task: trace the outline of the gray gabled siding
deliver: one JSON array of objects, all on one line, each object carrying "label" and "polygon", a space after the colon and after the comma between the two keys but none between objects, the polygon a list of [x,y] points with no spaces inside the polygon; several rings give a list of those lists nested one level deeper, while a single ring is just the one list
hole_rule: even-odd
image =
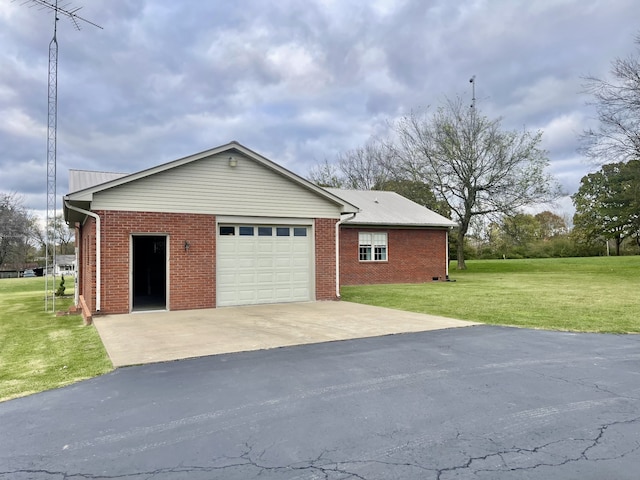
[{"label": "gray gabled siding", "polygon": [[91,208],[95,210],[107,210],[198,213],[224,215],[270,216],[275,217],[340,218],[340,207],[273,171],[242,155],[234,153],[238,166],[230,167],[228,163],[229,152],[202,159],[119,186],[95,193]]}]

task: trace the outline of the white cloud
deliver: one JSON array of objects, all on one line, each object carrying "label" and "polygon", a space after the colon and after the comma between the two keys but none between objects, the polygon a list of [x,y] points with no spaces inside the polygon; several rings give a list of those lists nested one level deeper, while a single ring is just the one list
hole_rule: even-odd
[{"label": "white cloud", "polygon": [[290,89],[296,92],[304,91],[309,92],[309,90],[316,91],[327,86],[331,79],[331,75],[325,71],[322,65],[323,57],[322,53],[317,51],[314,52],[301,45],[293,43],[287,43],[289,44],[279,45],[267,52],[266,57],[268,63],[273,71],[278,73],[285,83],[284,87]]},{"label": "white cloud", "polygon": [[584,112],[576,111],[571,111],[560,115],[551,119],[547,124],[539,128],[544,132],[542,146],[554,155],[563,154],[569,151],[571,154],[575,154],[578,138],[588,125],[588,121],[585,117]]},{"label": "white cloud", "polygon": [[20,8],[20,4],[13,2],[3,2],[0,6],[0,19],[5,20],[11,20],[12,18]]},{"label": "white cloud", "polygon": [[[478,104],[486,115],[504,118],[504,128],[542,128],[553,171],[566,188],[575,188],[587,167],[576,152],[578,134],[591,115],[580,92],[581,74],[605,74],[612,58],[633,52],[633,38],[639,27],[631,12],[637,9],[635,0],[609,2],[568,0],[527,2],[507,0],[376,0],[361,2],[336,0],[216,2],[156,0],[114,0],[86,4],[82,14],[105,28],[88,27],[76,33],[66,21],[59,22],[58,155],[61,167],[133,171],[235,140],[304,175],[313,163],[361,145],[373,135],[386,135],[390,121],[412,109],[436,104],[446,95],[471,99],[469,76],[476,74]],[[4,116],[0,126],[0,191],[37,189],[40,182],[42,203],[46,201],[44,177],[27,186],[8,172],[43,156],[46,143],[47,56],[52,24],[51,15],[30,9],[17,2],[1,2],[0,13],[0,113]]]},{"label": "white cloud", "polygon": [[555,116],[559,113],[566,111],[567,107],[575,107],[579,96],[579,78],[573,77],[562,79],[555,76],[547,75],[531,79],[527,83],[513,86],[509,93],[510,101],[503,108],[503,116],[511,121],[515,119],[522,120],[528,117],[545,116]]},{"label": "white cloud", "polygon": [[0,130],[5,134],[12,136],[36,139],[46,139],[47,127],[27,114],[26,112],[18,108],[8,108],[10,109],[0,110],[0,118],[2,118],[2,122],[0,122]]}]

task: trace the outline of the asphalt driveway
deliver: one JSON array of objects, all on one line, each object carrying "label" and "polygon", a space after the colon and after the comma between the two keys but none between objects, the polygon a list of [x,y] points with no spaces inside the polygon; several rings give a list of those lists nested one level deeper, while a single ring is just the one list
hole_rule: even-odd
[{"label": "asphalt driveway", "polygon": [[277,304],[168,312],[151,312],[95,317],[94,323],[115,367],[165,361],[225,353],[266,349],[288,346],[402,333],[470,326],[475,323],[448,318],[389,309],[340,301]]},{"label": "asphalt driveway", "polygon": [[112,373],[65,388],[0,403],[0,480],[114,479],[129,480],[293,479],[560,480],[637,479],[640,466],[640,336],[576,334],[486,326],[367,338],[213,356],[117,369]]}]

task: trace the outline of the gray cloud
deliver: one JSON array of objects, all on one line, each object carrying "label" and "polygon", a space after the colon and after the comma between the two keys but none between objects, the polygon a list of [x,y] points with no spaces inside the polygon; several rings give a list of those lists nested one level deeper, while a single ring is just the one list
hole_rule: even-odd
[{"label": "gray cloud", "polygon": [[[489,117],[502,117],[505,128],[543,129],[552,171],[571,194],[590,167],[576,152],[578,134],[590,121],[591,112],[581,91],[582,75],[606,75],[611,61],[632,51],[640,8],[635,0],[492,1],[466,0],[462,2],[410,0],[275,2],[252,0],[233,2],[111,0],[87,4],[81,14],[104,27],[104,31],[85,24],[79,33],[62,17],[59,23],[58,192],[66,192],[69,167],[130,172],[236,140],[303,175],[317,162],[363,144],[372,136],[385,134],[393,120],[412,109],[437,104],[444,96],[472,98],[468,78],[475,73],[478,104]],[[21,192],[30,208],[41,210],[46,206],[47,49],[52,34],[53,15],[17,2],[3,2],[0,9],[0,190]]]}]

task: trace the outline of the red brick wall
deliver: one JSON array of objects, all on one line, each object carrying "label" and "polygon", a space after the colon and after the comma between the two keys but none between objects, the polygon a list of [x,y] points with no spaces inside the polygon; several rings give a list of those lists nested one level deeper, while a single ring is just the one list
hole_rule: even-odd
[{"label": "red brick wall", "polygon": [[[434,276],[444,280],[446,276],[446,259],[447,243],[445,230],[414,229],[355,228],[342,226],[340,232],[340,285],[355,285],[397,283],[420,283],[432,281]],[[387,232],[387,244],[388,262],[359,262],[358,235],[359,231],[368,232]]]},{"label": "red brick wall", "polygon": [[78,280],[79,295],[83,295],[89,309],[95,313],[96,301],[96,248],[95,219],[88,216],[86,222],[82,225],[78,224],[76,232],[76,244],[79,250],[79,265],[77,270]]},{"label": "red brick wall", "polygon": [[315,274],[316,284],[316,300],[336,300],[336,269],[335,246],[335,229],[336,219],[323,219],[315,219],[315,254],[316,270]]},{"label": "red brick wall", "polygon": [[[130,286],[131,234],[168,235],[169,310],[214,308],[216,304],[216,243],[216,220],[214,215],[181,214],[145,212],[97,211],[101,219],[102,289],[100,314],[128,313],[130,308]],[[335,219],[315,219],[315,264],[316,300],[336,300],[335,267]],[[95,264],[95,220],[89,217],[79,236],[81,265],[80,290],[92,312],[96,313]],[[189,241],[191,247],[185,252],[184,241]]]},{"label": "red brick wall", "polygon": [[[128,313],[130,308],[130,284],[131,234],[167,235],[168,268],[169,284],[168,298],[170,310],[177,310],[215,307],[215,289],[216,285],[215,268],[215,243],[216,233],[215,216],[207,215],[143,212],[100,211],[102,235],[102,278],[101,313],[107,314],[118,313]],[[184,241],[191,243],[188,251],[184,250]],[[91,308],[95,311],[95,303]]]}]

